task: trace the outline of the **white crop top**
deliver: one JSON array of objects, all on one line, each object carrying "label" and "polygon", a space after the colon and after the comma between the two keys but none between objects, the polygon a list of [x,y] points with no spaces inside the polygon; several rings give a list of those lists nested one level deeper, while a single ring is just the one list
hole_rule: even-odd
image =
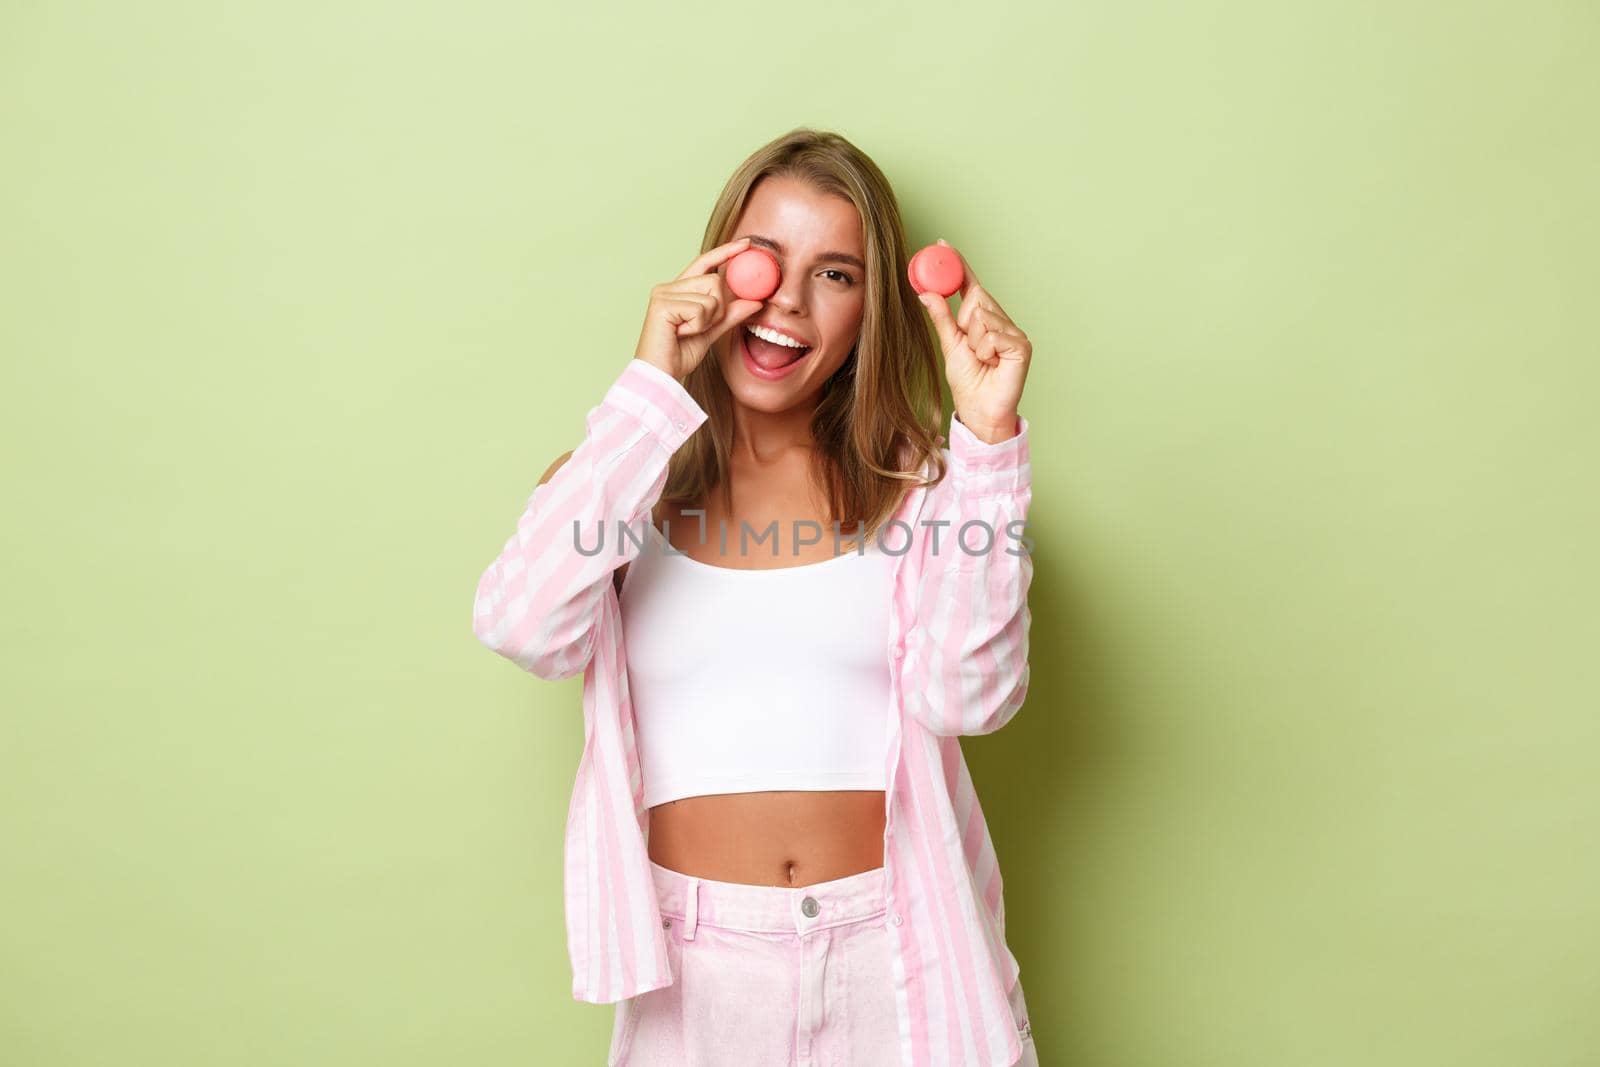
[{"label": "white crop top", "polygon": [[862,552],[853,544],[836,558],[760,570],[738,569],[701,563],[675,547],[647,520],[645,545],[629,564],[620,592],[624,651],[646,807],[694,795],[774,790],[884,789],[890,680],[887,656],[893,558],[870,539]]}]

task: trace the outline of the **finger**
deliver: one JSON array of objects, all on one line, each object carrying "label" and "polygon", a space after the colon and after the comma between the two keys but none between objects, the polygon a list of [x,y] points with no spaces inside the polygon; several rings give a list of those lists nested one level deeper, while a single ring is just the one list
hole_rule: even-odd
[{"label": "finger", "polygon": [[1000,307],[981,285],[975,285],[962,292],[962,304],[955,313],[955,321],[965,330],[970,331],[973,326],[973,315],[978,314],[979,310],[1000,310]]},{"label": "finger", "polygon": [[729,303],[721,316],[708,333],[708,341],[713,344],[732,328],[738,325],[764,307],[764,301],[738,299]]},{"label": "finger", "polygon": [[709,273],[724,262],[748,248],[751,240],[747,237],[743,237],[708,250],[691,262],[677,278],[681,280],[697,275]]},{"label": "finger", "polygon": [[977,350],[985,361],[995,366],[1006,360],[1026,361],[1028,351],[1026,339],[1010,332],[992,332],[984,335],[980,342]]},{"label": "finger", "polygon": [[957,322],[965,328],[970,330],[973,315],[981,309],[998,315],[1003,319],[1010,321],[991,294],[980,286],[974,286],[963,298],[957,314]]},{"label": "finger", "polygon": [[995,308],[981,304],[975,305],[968,327],[969,334],[974,326],[980,331],[999,333],[1017,332],[1014,324],[1003,313]]},{"label": "finger", "polygon": [[670,295],[689,294],[708,296],[721,300],[726,290],[726,280],[722,275],[714,272],[694,275],[685,278],[675,279],[666,285],[666,290]]},{"label": "finger", "polygon": [[945,298],[931,290],[918,294],[917,298],[929,312],[944,351],[952,351],[960,341],[960,331],[951,314]]},{"label": "finger", "polygon": [[986,365],[997,366],[1003,358],[1003,354],[1014,350],[1016,340],[1007,334],[995,332],[984,335],[975,350],[976,357]]},{"label": "finger", "polygon": [[670,293],[666,298],[667,303],[673,305],[684,305],[699,308],[709,314],[715,313],[719,303],[713,295],[692,291]]},{"label": "finger", "polygon": [[668,321],[672,323],[679,336],[699,334],[715,313],[715,303],[710,298],[692,294],[686,294],[681,296],[667,299],[663,305],[667,312]]},{"label": "finger", "polygon": [[994,354],[996,342],[996,335],[991,333],[984,333],[973,347],[975,359],[980,363],[986,365],[993,365],[997,359]]},{"label": "finger", "polygon": [[999,330],[1008,330],[1017,329],[1016,324],[992,299],[980,300],[974,314],[981,316],[990,329]]}]

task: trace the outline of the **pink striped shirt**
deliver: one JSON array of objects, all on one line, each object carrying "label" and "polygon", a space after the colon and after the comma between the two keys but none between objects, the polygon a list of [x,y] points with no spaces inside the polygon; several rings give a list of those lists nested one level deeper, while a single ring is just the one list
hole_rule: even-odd
[{"label": "pink striped shirt", "polygon": [[[907,492],[877,542],[896,555],[887,659],[898,713],[889,717],[884,854],[890,939],[903,1062],[906,1067],[1009,1067],[1021,1058],[1020,1020],[1007,1001],[1020,969],[1005,940],[1001,872],[958,737],[997,731],[1015,715],[1028,691],[1031,561],[1021,537],[1032,494],[1026,420],[1020,416],[1015,437],[989,445],[952,417],[945,477],[934,487]],[[647,858],[647,826],[614,572],[641,552],[652,510],[665,486],[669,457],[709,417],[679,381],[637,357],[629,362],[586,418],[586,437],[549,481],[536,487],[503,551],[480,576],[472,626],[480,642],[540,678],[557,680],[583,671],[584,742],[566,821],[564,864],[565,912],[575,1000],[610,1004],[673,982]]]}]

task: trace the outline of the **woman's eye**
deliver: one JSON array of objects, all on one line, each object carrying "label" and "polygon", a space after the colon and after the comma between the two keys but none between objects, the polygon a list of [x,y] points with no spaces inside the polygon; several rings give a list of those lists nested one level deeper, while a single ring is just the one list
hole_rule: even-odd
[{"label": "woman's eye", "polygon": [[850,275],[836,269],[831,269],[824,271],[824,274],[838,275],[847,285],[852,281]]}]

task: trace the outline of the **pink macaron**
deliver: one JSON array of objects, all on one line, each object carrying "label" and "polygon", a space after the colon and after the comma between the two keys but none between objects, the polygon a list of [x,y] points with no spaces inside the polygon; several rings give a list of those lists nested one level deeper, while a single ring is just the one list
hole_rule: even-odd
[{"label": "pink macaron", "polygon": [[917,293],[932,291],[948,297],[961,289],[966,279],[960,256],[952,247],[942,244],[933,244],[923,248],[910,259],[907,270],[908,280]]},{"label": "pink macaron", "polygon": [[778,288],[780,277],[780,268],[775,258],[766,249],[751,247],[726,262],[725,280],[731,292],[740,299],[762,301],[770,297]]}]

